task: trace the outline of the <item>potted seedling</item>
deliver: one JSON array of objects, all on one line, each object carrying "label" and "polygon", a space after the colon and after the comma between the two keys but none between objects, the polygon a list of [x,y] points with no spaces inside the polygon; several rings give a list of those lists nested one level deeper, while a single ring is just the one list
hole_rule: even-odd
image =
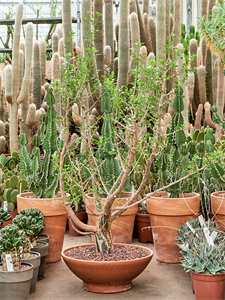
[{"label": "potted seedling", "polygon": [[30,263],[32,264],[34,268],[32,280],[31,279],[30,293],[34,292],[36,288],[36,283],[37,281],[39,268],[41,260],[41,256],[39,252],[30,251],[32,247],[37,245],[36,244],[36,240],[37,236],[43,232],[45,226],[44,221],[44,217],[41,211],[40,210],[31,208],[32,209],[27,209],[26,211],[22,210],[21,209],[20,214],[13,219],[13,224],[17,225],[20,229],[24,231],[27,239],[27,243],[23,246],[22,257],[22,261],[25,262]]},{"label": "potted seedling", "polygon": [[[24,300],[28,299],[31,279],[33,275],[33,265],[26,263],[21,264],[20,253],[20,248],[24,246],[27,242],[24,231],[20,230],[16,225],[8,225],[0,231],[1,236],[0,243],[0,250],[2,253],[2,258],[3,262],[0,266],[0,281],[1,299],[17,299]],[[14,288],[9,288],[13,284]]]},{"label": "potted seedling", "polygon": [[[25,135],[21,134],[19,141],[21,145],[20,152],[20,170],[26,177],[29,182],[29,193],[22,193],[17,196],[18,208],[19,211],[28,209],[29,208],[37,208],[43,213],[45,226],[44,234],[49,235],[49,253],[45,262],[54,262],[60,260],[67,219],[67,213],[65,208],[62,204],[62,199],[59,193],[58,195],[59,185],[59,174],[53,155],[59,148],[56,125],[56,113],[54,108],[55,100],[51,88],[48,88],[47,103],[49,106],[47,114],[42,116],[41,133],[41,143],[39,136],[35,135],[33,139],[33,146],[34,146],[31,156],[29,153],[26,146],[28,141]],[[41,145],[44,151],[44,158],[41,154],[39,146]]]},{"label": "potted seedling", "polygon": [[178,231],[177,246],[180,247],[182,256],[181,259],[181,264],[184,268],[186,272],[191,272],[193,293],[194,291],[196,300],[205,299],[224,299],[225,275],[225,263],[224,265],[225,257],[224,250],[225,244],[224,233],[217,227],[215,227],[215,223],[211,220],[205,221],[201,216],[195,220],[191,219],[183,225],[182,223]]}]

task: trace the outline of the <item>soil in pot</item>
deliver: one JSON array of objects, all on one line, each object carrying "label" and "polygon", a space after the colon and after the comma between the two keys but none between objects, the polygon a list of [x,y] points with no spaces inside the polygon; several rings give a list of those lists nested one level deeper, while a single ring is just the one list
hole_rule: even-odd
[{"label": "soil in pot", "polygon": [[25,263],[21,263],[22,268],[18,271],[12,272],[1,271],[1,268],[0,271],[0,299],[5,300],[28,300],[29,296],[30,285],[31,279],[33,275],[33,267],[31,264]]},{"label": "soil in pot", "polygon": [[104,293],[115,293],[129,290],[132,286],[132,280],[138,276],[147,266],[153,257],[153,251],[147,248],[141,246],[125,244],[114,244],[114,249],[109,255],[96,253],[94,245],[85,245],[73,247],[66,249],[62,252],[62,256],[69,269],[78,277],[83,281],[83,288],[91,292]]},{"label": "soil in pot", "polygon": [[[136,214],[138,210],[138,205],[135,205],[124,212],[112,222],[111,227],[111,231],[112,239],[114,243],[122,243],[129,244],[132,242],[132,238],[135,219]],[[98,216],[93,214],[93,212],[99,213],[98,212],[95,206],[86,199],[87,202],[86,209],[88,216],[88,220],[90,225],[96,226],[96,225],[98,221]],[[131,198],[132,194],[128,192],[124,192],[123,194],[122,192],[121,198],[116,199],[113,205],[113,207],[117,207],[125,205],[130,198]],[[93,204],[94,202],[93,194],[88,194],[88,197],[92,200]],[[104,197],[103,199],[102,197],[101,202],[102,207],[104,207],[105,201]],[[92,235],[92,240],[94,243],[94,238]]]},{"label": "soil in pot", "polygon": [[163,262],[172,263],[179,263],[180,259],[179,249],[178,246],[174,246],[176,243],[177,231],[179,228],[181,223],[188,221],[188,219],[196,217],[199,211],[200,199],[200,195],[195,193],[187,194],[183,194],[183,196],[179,198],[168,198],[166,191],[153,194],[147,201],[147,210],[150,214],[150,219],[151,223],[156,254],[156,259]]},{"label": "soil in pot", "polygon": [[195,296],[196,300],[204,300],[208,299],[219,300],[224,300],[225,292],[224,293],[225,283],[225,273],[221,274],[211,275],[213,274],[204,274],[194,273],[193,271],[192,277],[193,275]]},{"label": "soil in pot", "polygon": [[153,243],[152,229],[151,228],[150,217],[149,213],[144,210],[138,210],[138,212],[136,215],[136,223],[138,235],[138,241],[142,243],[152,242]]},{"label": "soil in pot", "polygon": [[[85,211],[81,211],[79,212],[75,212],[76,215],[79,220],[86,224],[87,222],[87,213]],[[74,230],[71,223],[69,219],[68,218],[69,226],[69,234],[72,236],[81,236],[80,232],[79,234],[75,229]],[[83,232],[83,230],[78,227],[73,223],[73,226],[77,228],[79,231]]]},{"label": "soil in pot", "polygon": [[40,265],[38,271],[38,275],[37,280],[42,280],[44,277],[44,273],[46,262],[46,257],[48,253],[48,249],[49,247],[48,243],[44,242],[38,240],[36,246],[31,249],[31,251],[38,252],[41,256]]},{"label": "soil in pot", "polygon": [[40,234],[37,238],[37,242],[40,242],[38,241],[43,242],[49,243],[49,236],[44,234]]},{"label": "soil in pot", "polygon": [[36,284],[38,275],[39,265],[40,267],[41,255],[39,253],[31,251],[30,254],[31,254],[30,258],[23,258],[22,257],[21,262],[25,263],[29,263],[33,265],[33,277],[31,279],[30,285],[30,289],[29,293],[31,293],[35,292],[36,288]]}]

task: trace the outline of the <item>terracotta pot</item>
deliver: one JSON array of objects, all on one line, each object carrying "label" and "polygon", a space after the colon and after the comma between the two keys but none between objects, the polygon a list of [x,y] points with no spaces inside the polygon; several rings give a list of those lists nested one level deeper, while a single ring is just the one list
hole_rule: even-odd
[{"label": "terracotta pot", "polygon": [[193,273],[194,272],[190,271],[190,276],[191,280],[192,288],[193,293],[195,293],[194,284]]},{"label": "terracotta pot", "polygon": [[[142,243],[153,242],[152,229],[149,227],[151,226],[150,219],[150,215],[148,214],[144,214],[140,212],[139,211],[136,215],[136,224],[138,232],[138,241]],[[145,228],[148,227],[150,228]],[[143,229],[144,228],[146,229]]]},{"label": "terracotta pot", "polygon": [[211,194],[211,208],[212,212],[214,215],[214,219],[216,226],[221,227],[219,228],[223,231],[225,231],[225,198],[219,195],[221,195],[221,194],[225,195],[225,192],[223,191],[219,191],[221,192],[215,192]]},{"label": "terracotta pot", "polygon": [[[77,212],[75,213],[78,219],[84,223],[88,222],[87,221],[87,213],[85,212]],[[69,222],[69,234],[72,236],[81,236],[81,234],[80,234],[75,230],[73,228],[70,221]],[[83,230],[78,227],[73,223],[73,224],[78,230],[83,232]]]},{"label": "terracotta pot", "polygon": [[195,193],[187,194],[183,194],[185,198],[161,198],[167,196],[167,192],[160,192],[150,197],[147,201],[147,210],[150,214],[150,219],[151,223],[156,254],[156,259],[163,262],[172,263],[179,263],[180,258],[179,249],[177,246],[174,246],[176,242],[177,232],[181,223],[186,222],[187,220],[196,216],[199,210],[200,200],[200,195]]},{"label": "terracotta pot", "polygon": [[5,155],[4,153],[5,157],[10,157],[11,155],[11,153],[5,153]]},{"label": "terracotta pot", "polygon": [[[132,242],[132,238],[135,219],[136,214],[138,210],[138,205],[136,205],[123,212],[117,219],[112,222],[111,229],[112,239],[114,243],[122,243],[129,244]],[[87,210],[89,224],[94,226],[96,225],[98,220],[98,216],[94,215],[92,211],[97,213],[98,212],[95,206],[90,202],[86,199],[86,212]],[[127,199],[131,199],[132,194],[128,192],[126,192],[122,193],[122,197],[115,200],[113,206],[113,207],[117,207],[125,205],[127,203]],[[101,204],[104,209],[105,202],[105,198],[101,198]],[[93,203],[94,201],[93,194],[88,194],[88,196]],[[92,240],[94,243],[94,238],[92,235]]]},{"label": "terracotta pot", "polygon": [[10,224],[12,224],[12,220],[19,214],[17,211],[12,211],[14,212],[9,212],[7,213],[11,215],[11,219],[7,221],[4,221],[2,227],[3,228]]},{"label": "terracotta pot", "polygon": [[61,258],[61,252],[62,250],[64,237],[67,218],[67,213],[66,209],[62,204],[63,199],[61,197],[45,199],[27,198],[27,196],[31,196],[34,194],[31,192],[27,193],[23,193],[17,196],[17,204],[19,213],[23,209],[25,210],[29,208],[35,208],[40,209],[43,214],[44,214],[44,218],[45,228],[43,233],[49,236],[49,251],[46,260],[47,263],[59,261]]},{"label": "terracotta pot", "polygon": [[195,291],[195,296],[196,300],[207,300],[205,299],[214,300],[224,300],[225,292],[224,294],[225,282],[225,273],[213,275],[211,274],[203,274],[195,273],[193,272],[194,287]]},{"label": "terracotta pot", "polygon": [[[83,285],[84,289],[92,292],[103,293],[115,293],[124,291],[129,290],[132,286],[132,280],[138,276],[147,266],[151,260],[153,256],[153,251],[147,248],[135,245],[131,245],[134,247],[141,248],[149,252],[148,256],[143,258],[131,260],[121,261],[92,261],[80,260],[67,257],[64,253],[70,249],[75,249],[72,247],[66,249],[62,252],[62,256],[65,262],[71,271],[79,278],[83,281]],[[74,247],[81,247],[93,246],[93,243],[88,245],[83,245]]]}]

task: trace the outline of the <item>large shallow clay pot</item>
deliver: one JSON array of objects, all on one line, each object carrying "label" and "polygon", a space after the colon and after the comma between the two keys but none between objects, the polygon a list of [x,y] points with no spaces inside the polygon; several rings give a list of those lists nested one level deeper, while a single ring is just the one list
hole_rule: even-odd
[{"label": "large shallow clay pot", "polygon": [[[86,224],[87,220],[87,214],[84,210],[84,212],[77,212],[75,213],[78,219],[84,223]],[[73,228],[69,219],[69,234],[72,236],[80,236],[82,235],[75,230]],[[79,231],[83,232],[83,230],[78,227],[73,223],[74,227],[78,229]]]},{"label": "large shallow clay pot", "polygon": [[12,224],[13,219],[18,215],[18,212],[16,211],[12,211],[14,212],[9,212],[7,213],[11,215],[11,219],[7,221],[4,221],[2,227],[3,228],[10,224]]},{"label": "large shallow clay pot", "polygon": [[49,250],[46,260],[47,263],[59,261],[61,258],[61,253],[63,245],[65,230],[67,219],[67,213],[66,209],[62,204],[63,198],[59,197],[49,199],[45,199],[27,198],[27,196],[31,196],[34,194],[31,192],[27,193],[23,193],[17,196],[17,203],[19,212],[23,209],[25,210],[29,208],[35,208],[40,209],[43,214],[44,214],[44,218],[45,228],[43,233],[49,236]]},{"label": "large shallow clay pot", "polygon": [[177,232],[181,223],[185,222],[189,219],[195,217],[199,211],[200,199],[200,195],[195,193],[187,194],[182,194],[185,196],[182,198],[161,198],[166,197],[167,193],[165,192],[160,192],[150,197],[147,201],[147,210],[150,214],[150,219],[151,223],[156,254],[156,259],[163,262],[172,263],[179,263],[180,257],[179,253],[180,249],[176,246],[174,246],[176,242]]},{"label": "large shallow clay pot", "polygon": [[28,300],[29,296],[30,285],[31,279],[33,275],[33,267],[31,264],[25,263],[20,263],[23,265],[29,265],[29,269],[24,270],[20,271],[9,272],[7,271],[0,271],[0,299],[3,300]]},{"label": "large shallow clay pot", "polygon": [[142,243],[153,242],[152,230],[150,226],[151,226],[150,219],[150,215],[148,214],[141,213],[141,211],[136,214],[136,223],[138,234],[138,241]]},{"label": "large shallow clay pot", "polygon": [[83,281],[83,285],[84,289],[92,292],[103,293],[115,293],[124,291],[129,290],[132,286],[132,280],[138,276],[147,266],[151,260],[153,256],[153,251],[147,248],[135,245],[131,245],[134,247],[141,248],[149,252],[149,255],[143,258],[131,260],[121,261],[103,261],[105,262],[97,261],[88,261],[75,259],[67,257],[64,253],[68,250],[78,247],[82,247],[93,246],[93,244],[88,244],[90,245],[85,245],[67,248],[62,252],[62,256],[65,262],[71,271],[79,278]]},{"label": "large shallow clay pot", "polygon": [[213,300],[224,300],[225,292],[224,294],[225,282],[225,273],[213,275],[211,274],[204,274],[194,273],[193,271],[192,277],[193,275],[194,284],[194,288],[195,296],[196,300],[208,300],[206,299]]},{"label": "large shallow clay pot", "polygon": [[216,225],[223,231],[225,231],[225,191],[221,191],[219,192],[215,192],[211,194],[211,208],[212,212],[214,215],[214,220]]},{"label": "large shallow clay pot", "polygon": [[[111,229],[112,239],[114,243],[122,243],[129,244],[132,242],[132,238],[135,219],[136,214],[138,210],[138,205],[135,205],[124,212],[115,220],[112,222]],[[96,225],[98,220],[98,216],[94,215],[91,211],[98,213],[97,209],[96,208],[91,202],[86,199],[86,212],[87,210],[89,224],[94,226]],[[132,194],[128,192],[124,192],[123,194],[122,192],[121,198],[116,199],[114,202],[113,207],[117,207],[125,205],[127,203],[127,199],[131,199]],[[93,203],[94,201],[93,194],[88,194],[88,196]],[[103,197],[101,200],[101,204],[104,209],[105,200]],[[92,235],[92,240],[94,243],[94,238]]]}]

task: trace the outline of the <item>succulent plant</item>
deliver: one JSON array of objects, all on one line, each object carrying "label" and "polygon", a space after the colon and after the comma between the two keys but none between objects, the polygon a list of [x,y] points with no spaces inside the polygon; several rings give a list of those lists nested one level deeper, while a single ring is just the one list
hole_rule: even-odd
[{"label": "succulent plant", "polygon": [[[197,217],[195,220],[191,219],[185,224],[181,224],[178,233],[177,243],[176,245],[180,247],[182,256],[181,260],[181,264],[187,272],[192,271],[197,273],[212,274],[225,273],[225,254],[224,250],[225,244],[224,232],[220,231],[219,227],[215,227],[215,223],[211,220],[205,221],[204,222],[203,217],[201,223]],[[206,239],[207,232],[209,232],[210,240]]]},{"label": "succulent plant", "polygon": [[189,44],[191,39],[196,39],[197,41],[198,46],[200,41],[200,36],[197,30],[195,33],[195,26],[193,25],[190,26],[189,35],[186,31],[185,23],[184,25],[182,22],[181,27],[181,43],[183,44],[185,51],[184,49],[185,56],[189,55]]},{"label": "succulent plant", "polygon": [[9,225],[0,230],[1,239],[0,240],[0,251],[2,252],[3,268],[4,271],[7,271],[6,258],[6,254],[10,254],[11,255],[14,271],[18,271],[20,267],[21,263],[20,254],[20,247],[25,245],[27,242],[27,240],[25,236],[25,232],[22,230],[20,230],[18,226],[9,224],[11,225]]},{"label": "succulent plant", "polygon": [[23,249],[22,257],[27,258],[30,256],[31,243],[33,247],[34,246],[36,245],[36,237],[43,232],[45,226],[43,213],[38,209],[35,209],[31,208],[29,209],[20,211],[20,215],[17,215],[13,220],[13,224],[19,227],[19,229],[23,230],[27,239],[27,242]]},{"label": "succulent plant", "polygon": [[0,229],[4,221],[7,221],[11,219],[11,215],[6,211],[2,208],[0,208]]},{"label": "succulent plant", "polygon": [[57,193],[59,189],[59,174],[57,169],[55,168],[53,155],[58,149],[58,141],[56,125],[56,112],[54,108],[55,99],[52,93],[52,89],[48,87],[47,103],[49,107],[47,115],[42,115],[42,122],[40,130],[41,132],[42,145],[44,152],[45,150],[44,158],[41,157],[40,148],[40,137],[36,134],[33,139],[33,146],[34,146],[31,156],[28,152],[26,146],[28,141],[26,136],[23,134],[21,134],[19,141],[21,145],[20,152],[20,167],[21,171],[26,177],[29,181],[29,188],[37,197],[44,198],[54,198]]}]

